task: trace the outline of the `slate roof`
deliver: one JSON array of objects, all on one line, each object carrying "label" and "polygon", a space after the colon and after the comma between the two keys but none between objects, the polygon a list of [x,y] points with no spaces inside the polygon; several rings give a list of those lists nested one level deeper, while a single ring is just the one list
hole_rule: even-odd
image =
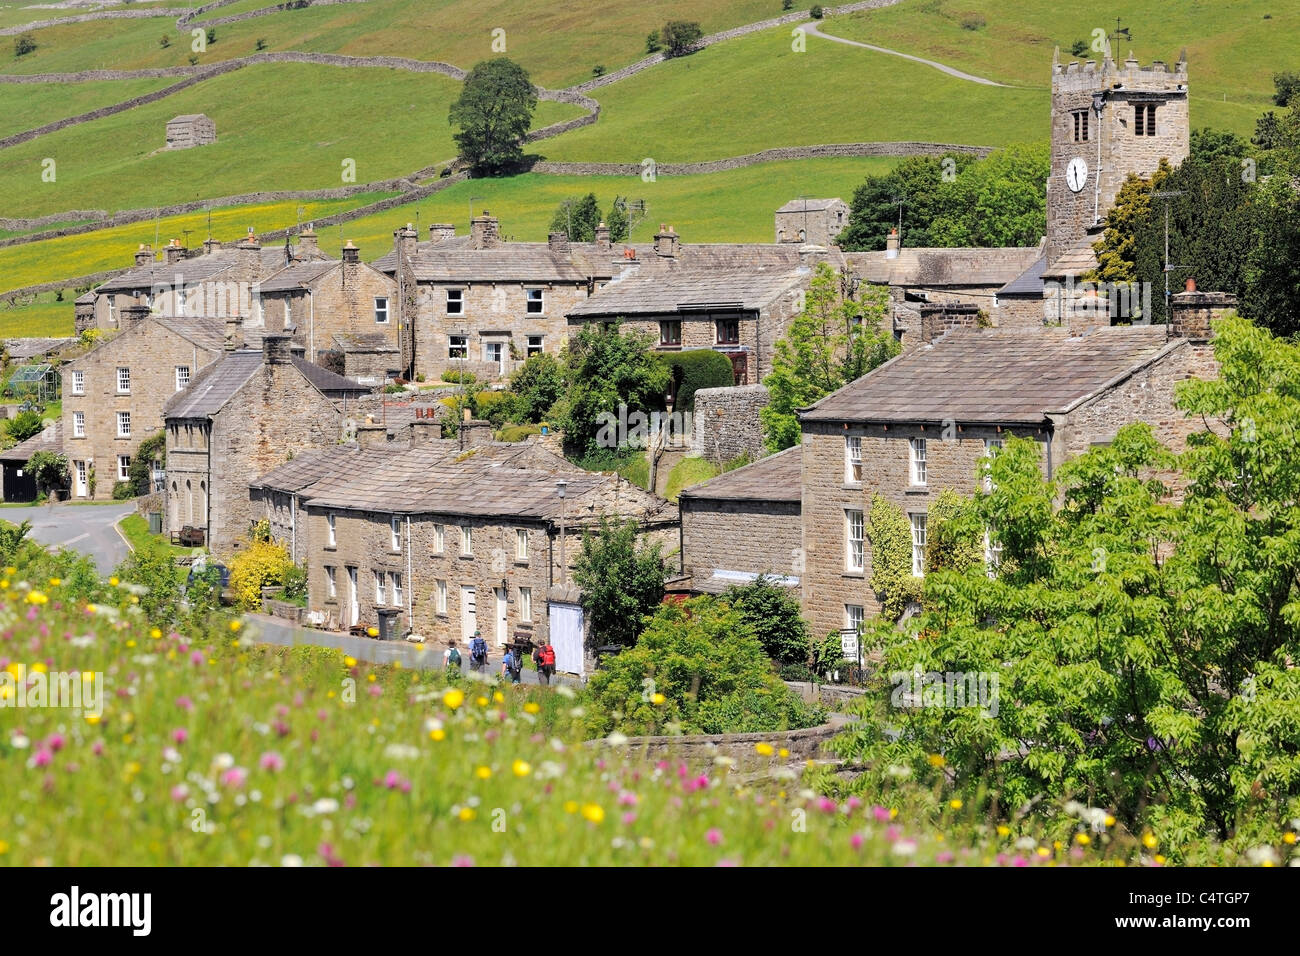
[{"label": "slate roof", "polygon": [[223,348],[225,339],[225,319],[198,317],[184,317],[158,316],[153,319],[160,325],[167,328],[198,346],[211,351],[218,351]]},{"label": "slate roof", "polygon": [[846,253],[845,258],[857,274],[868,282],[901,286],[1002,286],[1019,276],[1041,253],[1040,247],[970,248],[936,248],[901,248],[897,257],[889,260],[885,251]]},{"label": "slate roof", "polygon": [[5,346],[9,353],[11,360],[24,360],[47,355],[74,341],[72,338],[18,338],[5,340]]},{"label": "slate roof", "polygon": [[399,352],[396,344],[392,342],[388,334],[381,332],[343,332],[332,335],[332,344],[337,348],[344,351]]},{"label": "slate roof", "polygon": [[288,266],[259,283],[259,288],[262,293],[289,291],[295,291],[307,286],[340,265],[339,260],[314,260],[314,261],[295,263]]},{"label": "slate roof", "polygon": [[906,352],[801,412],[803,421],[907,423],[937,423],[950,419],[960,423],[1011,424],[1041,424],[1049,412],[1064,411],[1116,380],[1182,344],[1181,340],[1167,341],[1164,326],[1108,327],[1090,331],[1086,336],[1070,337],[1068,330],[1053,328],[1040,330],[956,329],[928,345]]},{"label": "slate roof", "polygon": [[15,446],[0,452],[0,460],[26,462],[37,452],[46,451],[58,454],[63,454],[63,428],[61,419],[57,419],[44,427],[42,431]]},{"label": "slate roof", "polygon": [[296,355],[291,357],[292,364],[299,369],[311,384],[323,393],[332,397],[344,395],[361,395],[370,393],[370,388]]},{"label": "slate roof", "polygon": [[[164,404],[162,412],[164,418],[205,418],[219,412],[244,384],[248,382],[265,360],[262,351],[238,350],[227,354],[206,366],[196,374],[187,388],[175,394]],[[368,394],[368,388],[294,355],[290,361],[311,384],[327,395],[350,394]]]},{"label": "slate roof", "polygon": [[1044,278],[1054,278],[1068,276],[1077,276],[1098,267],[1098,261],[1092,245],[1099,237],[1091,236],[1084,236],[1058,256],[1056,260],[1047,265],[1043,272]]},{"label": "slate roof", "polygon": [[997,294],[1001,296],[1027,296],[1041,298],[1043,294],[1043,274],[1047,264],[1045,253],[1037,258],[1027,269],[1000,289]]},{"label": "slate roof", "polygon": [[827,209],[833,204],[844,202],[839,197],[823,199],[798,199],[790,200],[778,209],[777,213],[793,213],[807,211],[823,211]]},{"label": "slate roof", "polygon": [[797,445],[683,490],[680,495],[682,499],[705,500],[741,500],[773,502],[802,502],[801,472],[801,447]]},{"label": "slate roof", "polygon": [[766,271],[751,270],[722,272],[710,271],[638,271],[614,279],[569,310],[569,316],[599,316],[676,313],[710,307],[722,307],[758,311],[804,280],[808,270]]},{"label": "slate roof", "polygon": [[[177,276],[180,276],[180,283],[187,286],[214,278],[237,263],[237,249],[232,245],[209,253],[192,256],[170,264],[164,261],[157,261],[133,268],[97,287],[95,293],[124,292],[149,289],[157,285],[171,286],[177,284]],[[268,275],[286,268],[284,246],[271,244],[260,248],[261,271]],[[296,252],[296,247],[291,247],[291,252]]]}]

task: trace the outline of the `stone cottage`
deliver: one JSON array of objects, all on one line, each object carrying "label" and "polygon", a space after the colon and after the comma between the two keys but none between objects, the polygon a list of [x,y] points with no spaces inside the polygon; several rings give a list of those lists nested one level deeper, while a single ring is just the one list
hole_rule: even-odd
[{"label": "stone cottage", "polygon": [[197,374],[186,389],[170,398],[163,409],[167,454],[165,522],[170,531],[189,526],[206,529],[207,544],[218,554],[229,553],[244,539],[254,519],[247,488],[254,478],[306,451],[333,445],[343,439],[350,403],[370,390],[291,354],[289,336],[279,333],[265,336],[262,352],[243,350],[228,352]]},{"label": "stone cottage", "polygon": [[838,244],[838,235],[849,222],[850,206],[840,198],[820,199],[800,198],[789,201],[778,209],[775,214],[776,243],[805,243],[825,247]]},{"label": "stone cottage", "polygon": [[1139,420],[1151,423],[1159,439],[1178,448],[1195,425],[1174,407],[1174,385],[1189,377],[1210,377],[1217,372],[1209,342],[1209,319],[1234,303],[1224,295],[1189,292],[1174,297],[1175,321],[1169,326],[1095,328],[1080,336],[1056,327],[1035,332],[961,327],[900,356],[802,411],[802,545],[805,563],[801,603],[816,633],[857,627],[866,616],[879,613],[880,601],[871,587],[872,549],[866,533],[872,498],[877,492],[902,510],[911,525],[913,574],[923,575],[928,508],[944,488],[968,495],[977,490],[983,461],[1013,435],[1039,442],[1046,475],[1093,445],[1111,441],[1120,427]]}]

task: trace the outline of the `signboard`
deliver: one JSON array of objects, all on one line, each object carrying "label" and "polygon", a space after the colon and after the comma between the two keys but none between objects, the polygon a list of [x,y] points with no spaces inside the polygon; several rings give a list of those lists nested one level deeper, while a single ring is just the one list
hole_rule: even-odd
[{"label": "signboard", "polygon": [[857,661],[859,656],[859,640],[856,630],[846,630],[841,632],[842,651],[844,659],[852,661]]}]

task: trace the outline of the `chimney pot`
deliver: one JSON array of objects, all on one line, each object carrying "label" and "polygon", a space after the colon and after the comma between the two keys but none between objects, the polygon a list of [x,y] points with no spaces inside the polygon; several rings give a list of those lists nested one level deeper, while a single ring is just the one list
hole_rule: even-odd
[{"label": "chimney pot", "polygon": [[1190,277],[1185,280],[1185,292],[1196,292],[1196,283],[1194,278]]},{"label": "chimney pot", "polygon": [[891,228],[886,244],[886,259],[896,259],[899,255],[901,242],[896,228]]},{"label": "chimney pot", "polygon": [[134,256],[134,260],[137,267],[147,265],[153,262],[155,258],[152,246],[147,244],[141,243]]},{"label": "chimney pot", "polygon": [[357,264],[360,260],[360,251],[349,238],[342,249],[342,259],[345,264]]},{"label": "chimney pot", "polygon": [[290,363],[292,357],[290,348],[291,336],[282,334],[270,334],[263,337],[263,357],[265,365],[282,365]]}]

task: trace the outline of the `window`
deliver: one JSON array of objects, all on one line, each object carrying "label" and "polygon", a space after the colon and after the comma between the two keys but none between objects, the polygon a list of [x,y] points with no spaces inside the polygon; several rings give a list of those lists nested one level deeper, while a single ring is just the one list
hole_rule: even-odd
[{"label": "window", "polygon": [[681,320],[663,320],[659,322],[660,334],[660,344],[663,346],[680,346],[682,342],[681,327]]},{"label": "window", "polygon": [[117,458],[118,467],[117,471],[118,477],[118,481],[128,481],[130,477],[129,470],[131,459],[129,456],[118,455]]},{"label": "window", "polygon": [[519,587],[519,610],[520,620],[524,622],[532,622],[532,616],[531,587]]},{"label": "window", "polygon": [[435,598],[435,611],[444,615],[447,611],[447,581],[438,578],[435,582],[434,600]]},{"label": "window", "polygon": [[84,371],[78,370],[72,372],[72,394],[81,395],[85,393],[85,375]]},{"label": "window", "polygon": [[461,554],[464,556],[472,555],[472,529],[467,526],[461,526]]},{"label": "window", "polygon": [[543,336],[539,335],[527,335],[526,358],[543,353]]},{"label": "window", "polygon": [[910,516],[912,532],[912,572],[914,576],[922,577],[924,573],[926,538],[926,514],[914,514]]},{"label": "window", "polygon": [[118,437],[130,437],[131,433],[131,413],[126,411],[119,411],[117,414],[117,433]]},{"label": "window", "polygon": [[73,413],[73,436],[78,438],[85,437],[85,412],[78,411]]},{"label": "window", "polygon": [[862,480],[862,467],[861,444],[862,440],[860,436],[845,436],[845,479],[846,483],[860,484]]},{"label": "window", "polygon": [[983,466],[984,477],[983,481],[984,491],[989,494],[996,488],[991,475],[991,460],[1003,446],[1003,439],[986,439]]},{"label": "window", "polygon": [[910,483],[915,486],[926,485],[926,458],[927,452],[926,439],[920,438],[909,439],[910,463]]},{"label": "window", "polygon": [[390,517],[390,540],[391,550],[396,552],[401,550],[401,519],[396,516]]},{"label": "window", "polygon": [[327,595],[328,599],[336,599],[337,595],[336,568],[329,566],[325,566],[324,570],[326,575]]},{"label": "window", "polygon": [[402,578],[400,573],[391,572],[389,576],[391,599],[391,605],[399,607],[404,604],[404,597],[402,587]]},{"label": "window", "polygon": [[984,559],[986,570],[990,579],[996,577],[996,571],[1000,564],[1002,552],[1002,543],[997,539],[994,527],[990,526],[985,530],[984,539]]},{"label": "window", "polygon": [[291,306],[290,301],[286,298],[283,303],[283,327],[286,329],[290,328],[292,324],[291,315]]},{"label": "window", "polygon": [[1086,142],[1089,138],[1089,109],[1072,111],[1073,125],[1073,140],[1076,142]]},{"label": "window", "polygon": [[435,553],[443,553],[445,550],[445,526],[441,524],[435,524],[433,530],[433,548]]},{"label": "window", "polygon": [[716,340],[717,344],[738,344],[740,340],[739,331],[739,319],[721,319],[716,321]]},{"label": "window", "polygon": [[177,366],[175,369],[175,385],[176,391],[184,390],[189,384],[191,375],[189,366]]},{"label": "window", "polygon": [[336,535],[336,515],[332,513],[327,515],[327,526],[328,530],[327,541],[327,546],[332,548],[336,546],[337,542]]},{"label": "window", "polygon": [[1134,108],[1135,117],[1134,136],[1152,136],[1156,135],[1155,120],[1156,104],[1137,104]]},{"label": "window", "polygon": [[468,356],[468,335],[448,335],[448,357],[451,359],[466,359]]},{"label": "window", "polygon": [[501,366],[504,355],[504,343],[497,341],[485,342],[483,348],[483,361],[495,364]]},{"label": "window", "polygon": [[450,289],[446,291],[446,313],[449,315],[461,315],[464,311],[464,291],[457,289]]},{"label": "window", "polygon": [[863,606],[857,605],[845,605],[845,611],[844,624],[845,630],[860,634],[864,621],[864,610]]},{"label": "window", "polygon": [[526,304],[526,313],[530,315],[540,315],[544,313],[544,294],[542,289],[528,289],[526,292],[527,299]]},{"label": "window", "polygon": [[846,570],[859,572],[863,570],[864,562],[864,519],[862,510],[846,509]]},{"label": "window", "polygon": [[118,393],[127,394],[130,392],[130,369],[126,367],[119,367],[116,371],[117,389]]},{"label": "window", "polygon": [[389,302],[387,297],[374,297],[375,322],[379,324],[387,324],[389,321]]},{"label": "window", "polygon": [[516,529],[516,560],[525,561],[529,559],[528,540],[528,533],[526,529]]},{"label": "window", "polygon": [[373,571],[375,586],[375,602],[376,606],[385,604],[385,587],[384,572],[380,571]]}]

